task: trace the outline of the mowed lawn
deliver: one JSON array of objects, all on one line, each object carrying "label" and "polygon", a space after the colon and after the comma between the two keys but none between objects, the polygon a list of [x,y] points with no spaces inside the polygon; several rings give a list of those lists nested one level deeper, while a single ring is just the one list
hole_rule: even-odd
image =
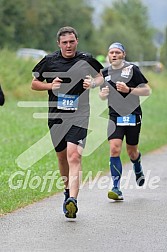
[{"label": "mowed lawn", "polygon": [[[47,93],[42,95],[35,91],[30,91],[30,86],[26,85],[24,87],[20,87],[17,95],[7,90],[6,95],[6,102],[4,106],[0,108],[0,118],[1,116],[0,130],[0,214],[7,213],[31,203],[54,194],[63,189],[63,185],[59,175],[58,166],[56,156],[51,143],[47,125],[47,118],[39,119],[34,118],[34,113],[40,113],[38,114],[47,113],[47,107],[38,107],[37,102],[35,107],[31,107],[31,104],[27,105],[29,101],[42,101],[47,102]],[[158,148],[163,145],[167,144],[167,115],[166,111],[167,103],[166,101],[167,93],[166,85],[167,73],[163,72],[158,74],[151,72],[146,72],[145,75],[149,79],[152,90],[151,96],[142,103],[143,113],[143,122],[140,141],[140,150],[143,154]],[[109,170],[109,147],[106,138],[107,115],[106,104],[99,100],[98,93],[98,89],[91,91],[91,124],[90,133],[83,159],[83,180],[90,170],[95,177],[99,170],[105,173]],[[124,163],[129,161],[125,149],[125,144],[121,156]],[[19,102],[26,101],[22,105],[30,107],[20,107]]]}]

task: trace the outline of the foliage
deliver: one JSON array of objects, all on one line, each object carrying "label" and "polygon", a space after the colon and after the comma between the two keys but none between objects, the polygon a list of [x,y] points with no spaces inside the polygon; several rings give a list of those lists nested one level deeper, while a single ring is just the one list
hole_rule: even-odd
[{"label": "foliage", "polygon": [[102,39],[106,48],[112,43],[116,41],[120,41],[123,45],[124,44],[130,61],[149,60],[155,60],[155,48],[152,40],[153,36],[153,29],[148,26],[148,14],[147,9],[140,0],[118,0],[113,3],[112,7],[105,10],[103,14],[103,20],[102,24],[100,28],[100,32],[104,31]]},{"label": "foliage", "polygon": [[[21,0],[7,0],[9,1],[0,0],[0,48],[6,46],[10,48],[25,47],[39,48],[51,51],[55,49],[56,45],[56,33],[58,29],[62,26],[68,25],[73,26],[78,30],[82,28],[79,34],[82,48],[89,50],[89,45],[92,41],[93,31],[92,18],[92,14],[93,10],[84,0],[80,1],[74,0],[61,0],[63,1],[55,0],[46,1],[44,0],[36,0],[32,1],[28,0],[23,1]],[[87,40],[88,42],[86,47],[84,41]]]},{"label": "foliage", "polygon": [[[0,48],[8,48],[14,50],[21,47],[25,47],[41,49],[50,52],[58,49],[56,39],[56,34],[59,28],[63,26],[70,25],[77,29],[79,36],[79,43],[78,48],[79,50],[91,52],[94,56],[101,54],[106,55],[109,44],[115,41],[120,41],[125,45],[128,57],[127,59],[131,61],[148,60],[156,60],[156,48],[154,44],[154,36],[156,32],[153,28],[149,26],[148,11],[147,7],[142,2],[142,0],[115,0],[110,8],[108,6],[103,12],[101,26],[96,28],[92,20],[94,8],[91,5],[91,0],[51,0],[47,1],[43,0],[7,0],[9,1],[0,0]],[[165,57],[162,52],[161,58],[163,63],[166,63]]]},{"label": "foliage", "polygon": [[[49,190],[49,186],[52,184],[49,178],[42,191],[42,187],[44,184],[44,177],[48,172],[51,176],[58,168],[57,159],[53,150],[40,160],[31,166],[28,170],[24,170],[19,167],[15,161],[17,157],[40,139],[48,133],[47,123],[47,119],[39,120],[33,118],[33,113],[36,112],[47,112],[47,108],[41,108],[37,107],[29,108],[23,108],[17,106],[19,100],[24,100],[27,96],[26,92],[29,88],[30,84],[26,83],[20,86],[21,97],[16,96],[13,92],[17,87],[8,86],[7,90],[4,82],[3,85],[5,87],[6,101],[5,105],[1,109],[1,126],[0,137],[1,141],[0,148],[0,185],[0,214],[7,213],[36,201],[54,194],[59,191],[55,184],[59,178],[55,179],[53,186]],[[166,83],[167,73],[163,72],[159,74],[150,72],[146,72],[145,75],[149,81],[152,89],[152,95],[142,104],[143,110],[143,123],[140,141],[140,151],[144,154],[149,151],[159,148],[161,146],[166,144],[167,127],[166,108],[166,102],[167,90],[165,87]],[[83,180],[90,170],[95,177],[98,171],[109,172],[108,161],[109,163],[109,146],[107,140],[90,155],[83,158]],[[41,97],[41,92],[34,91],[29,95],[28,100],[30,101],[39,95],[40,100],[46,100],[47,94],[45,91],[45,97]],[[98,102],[98,88],[92,91],[92,99]],[[129,160],[124,148],[122,155],[123,164]],[[17,188],[13,189],[10,186],[9,179],[17,173],[12,183]],[[17,72],[15,67],[12,72],[13,76],[13,79],[17,78]],[[29,68],[28,64],[25,68],[25,76],[27,76],[29,72]],[[18,183],[22,183],[20,188]],[[20,61],[20,65],[24,62]]]},{"label": "foliage", "polygon": [[165,33],[165,41],[162,47],[161,52],[161,60],[166,68],[167,68],[167,60],[166,62],[167,56],[167,28],[166,26]]}]

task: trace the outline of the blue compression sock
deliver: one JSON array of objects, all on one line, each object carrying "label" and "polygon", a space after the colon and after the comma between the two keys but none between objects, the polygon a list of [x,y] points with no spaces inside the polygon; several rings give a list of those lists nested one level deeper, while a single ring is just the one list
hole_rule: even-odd
[{"label": "blue compression sock", "polygon": [[120,186],[120,181],[122,174],[122,164],[120,158],[121,157],[110,157],[110,168],[111,174],[113,181],[114,187],[115,187],[119,188]]},{"label": "blue compression sock", "polygon": [[136,160],[132,160],[131,158],[131,162],[135,165],[134,166],[135,173],[137,173],[141,172],[142,168],[141,163],[141,153],[139,153],[139,155],[137,159]]}]

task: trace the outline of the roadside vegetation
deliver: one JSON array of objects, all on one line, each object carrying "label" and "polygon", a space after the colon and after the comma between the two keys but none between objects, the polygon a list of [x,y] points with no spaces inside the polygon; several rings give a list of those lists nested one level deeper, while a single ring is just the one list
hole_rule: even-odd
[{"label": "roadside vegetation", "polygon": [[[0,61],[1,69],[0,77],[2,86],[6,96],[6,102],[4,106],[0,108],[0,116],[1,120],[0,127],[0,194],[0,214],[8,213],[18,208],[23,207],[29,204],[54,194],[62,190],[62,183],[59,177],[58,166],[54,150],[52,149],[38,161],[34,163],[29,167],[20,166],[17,162],[19,156],[41,139],[48,134],[47,118],[41,119],[35,119],[32,113],[47,113],[47,107],[20,107],[18,102],[29,101],[47,101],[47,92],[39,92],[31,90],[30,85],[32,79],[31,70],[36,62],[29,60],[17,59],[15,53],[4,49],[1,53]],[[142,154],[149,152],[167,144],[166,138],[167,134],[166,100],[167,94],[166,84],[167,72],[163,70],[160,74],[149,70],[143,69],[152,89],[152,93],[150,97],[142,103],[143,113],[143,124],[141,133],[140,148]],[[99,170],[103,174],[109,171],[108,162],[109,164],[109,148],[107,140],[106,139],[89,155],[83,157],[83,180],[90,170],[95,177]],[[49,136],[47,136],[47,146],[41,144],[41,149],[34,149],[32,156],[38,155],[43,149],[51,146],[51,142]],[[99,103],[98,89],[94,89],[90,98]],[[123,163],[128,162],[125,148],[122,154]],[[51,179],[45,180],[46,176],[55,177],[51,182]],[[26,160],[31,160],[31,151],[30,153]],[[103,116],[107,119],[107,111],[105,111]],[[101,128],[101,131],[106,131],[106,128]],[[98,140],[100,135],[96,135]]]}]

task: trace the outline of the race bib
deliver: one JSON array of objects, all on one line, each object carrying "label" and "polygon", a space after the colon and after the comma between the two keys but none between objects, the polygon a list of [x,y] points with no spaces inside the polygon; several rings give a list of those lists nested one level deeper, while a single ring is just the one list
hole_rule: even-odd
[{"label": "race bib", "polygon": [[120,126],[135,126],[136,124],[136,115],[130,114],[129,115],[120,117],[117,117],[117,125]]},{"label": "race bib", "polygon": [[57,107],[58,109],[67,110],[77,110],[78,108],[78,102],[79,96],[77,95],[71,95],[58,93],[58,98]]}]

